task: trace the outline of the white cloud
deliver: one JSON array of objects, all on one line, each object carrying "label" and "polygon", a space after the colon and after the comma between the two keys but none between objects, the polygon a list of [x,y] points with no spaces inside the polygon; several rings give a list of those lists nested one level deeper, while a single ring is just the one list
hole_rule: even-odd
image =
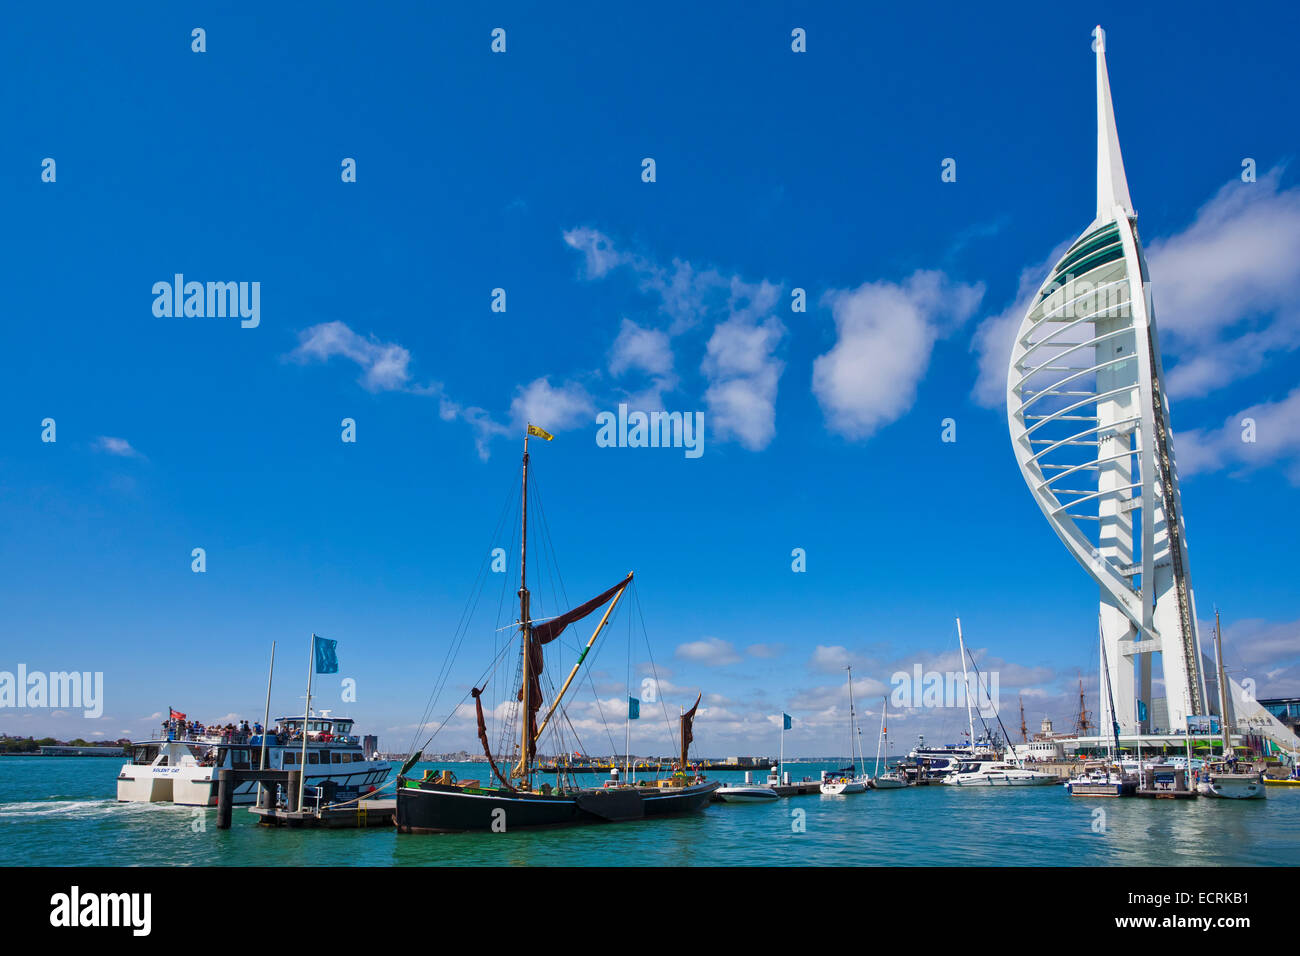
[{"label": "white cloud", "polygon": [[831,291],[823,298],[832,310],[839,338],[830,351],[813,361],[813,388],[831,430],[851,439],[864,439],[904,415],[914,403],[917,387],[928,366],[932,348],[938,337],[970,316],[983,296],[983,286],[953,282],[939,271],[918,271],[900,284],[885,281],[867,282],[855,289]]},{"label": "white cloud", "polygon": [[410,379],[409,365],[411,356],[407,349],[394,343],[383,343],[373,336],[364,337],[356,333],[340,320],[313,326],[299,333],[299,344],[289,356],[291,360],[304,364],[313,361],[326,362],[338,355],[358,364],[362,372],[360,383],[368,390],[374,392],[407,389]]},{"label": "white cloud", "polygon": [[640,254],[622,252],[600,231],[586,227],[565,231],[565,242],[585,255],[585,276],[602,279],[617,267],[627,265],[641,290],[655,297],[668,326],[662,330],[624,318],[611,352],[609,372],[616,377],[635,371],[650,377],[645,388],[628,395],[628,405],[650,411],[663,406],[663,393],[678,388],[672,348],[674,338],[711,318],[715,323],[700,367],[706,383],[707,426],[714,441],[735,440],[752,451],[767,447],[775,433],[775,401],[784,364],[775,354],[787,330],[773,314],[782,288],[766,280],[748,282],[737,275],[726,276],[715,269],[698,269],[686,260],[674,259],[667,268]]},{"label": "white cloud", "polygon": [[564,241],[571,247],[583,253],[585,260],[585,276],[592,279],[604,277],[609,271],[630,260],[629,257],[615,250],[610,239],[599,231],[588,227],[580,227],[563,232]]},{"label": "white cloud", "polygon": [[1147,251],[1153,283],[1153,298],[1163,346],[1178,359],[1168,373],[1168,385],[1173,395],[1203,395],[1259,371],[1273,355],[1300,347],[1300,187],[1281,189],[1282,167],[1276,167],[1254,183],[1230,182],[1202,207],[1186,230],[1151,242]]},{"label": "white cloud", "polygon": [[621,323],[619,333],[611,349],[609,367],[610,374],[617,376],[631,370],[638,370],[651,375],[662,376],[672,373],[673,357],[669,336],[663,331],[643,327],[625,317]]},{"label": "white cloud", "polygon": [[[1232,468],[1250,470],[1276,463],[1283,467],[1291,483],[1300,486],[1300,386],[1282,399],[1253,405],[1229,416],[1220,427],[1175,432],[1174,445],[1181,476]],[[1249,435],[1248,428],[1243,422],[1248,419],[1253,422],[1253,441],[1243,440]]]},{"label": "white cloud", "polygon": [[760,450],[768,445],[775,434],[775,404],[779,379],[785,364],[774,356],[786,330],[780,320],[773,316],[759,324],[748,314],[736,316],[718,325],[708,341],[702,370],[710,383],[704,395],[713,440],[735,439],[748,450]]},{"label": "white cloud", "polygon": [[99,436],[94,443],[95,448],[106,453],[121,457],[134,458],[142,457],[138,451],[132,447],[128,441],[119,437]]},{"label": "white cloud", "polygon": [[736,663],[741,659],[730,642],[714,637],[707,637],[702,640],[684,643],[678,646],[675,653],[679,658],[711,666],[720,666]]},{"label": "white cloud", "polygon": [[845,647],[836,645],[829,646],[817,644],[808,662],[808,668],[812,671],[818,673],[834,673],[843,672],[851,662],[849,653]]},{"label": "white cloud", "polygon": [[592,421],[595,409],[591,397],[579,383],[567,382],[560,386],[552,386],[548,377],[542,377],[518,388],[510,407],[511,418],[516,430],[522,432],[523,427],[530,422],[538,425],[549,431],[561,431]]}]

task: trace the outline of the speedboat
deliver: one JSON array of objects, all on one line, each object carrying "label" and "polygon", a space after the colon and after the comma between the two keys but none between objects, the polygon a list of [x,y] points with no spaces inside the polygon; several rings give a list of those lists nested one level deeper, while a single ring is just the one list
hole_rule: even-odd
[{"label": "speedboat", "polygon": [[1049,785],[1057,783],[1058,778],[1051,774],[1028,770],[1005,761],[973,761],[962,763],[956,772],[950,774],[941,781],[946,785],[971,787],[980,786],[1022,786]]}]

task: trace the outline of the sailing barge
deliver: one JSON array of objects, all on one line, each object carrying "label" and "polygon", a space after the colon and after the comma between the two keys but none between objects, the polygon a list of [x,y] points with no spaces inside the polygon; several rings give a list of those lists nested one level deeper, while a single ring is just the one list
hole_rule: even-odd
[{"label": "sailing barge", "polygon": [[[517,829],[633,820],[703,810],[720,784],[680,772],[667,779],[633,786],[612,781],[600,788],[566,786],[534,785],[537,769],[537,742],[557,711],[563,716],[562,701],[590,650],[633,578],[632,573],[608,590],[564,614],[539,623],[532,620],[527,580],[529,436],[552,440],[545,431],[529,423],[524,441],[521,511],[521,547],[519,609],[522,677],[516,699],[521,703],[519,758],[507,775],[501,772],[491,751],[481,698],[484,687],[470,690],[475,702],[478,734],[497,786],[480,786],[478,781],[457,781],[450,772],[417,780],[406,776],[422,754],[416,751],[403,765],[397,780],[395,825],[400,833],[428,833],[470,831],[510,832]],[[571,625],[604,607],[605,612],[542,720],[537,722],[543,695],[540,677],[545,665],[544,648]],[[700,699],[680,717],[681,767],[687,767],[694,718]]]}]

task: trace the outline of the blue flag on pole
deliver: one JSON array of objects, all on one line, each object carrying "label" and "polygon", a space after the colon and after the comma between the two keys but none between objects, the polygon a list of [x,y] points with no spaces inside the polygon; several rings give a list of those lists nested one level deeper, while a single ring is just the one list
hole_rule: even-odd
[{"label": "blue flag on pole", "polygon": [[324,639],[313,635],[314,647],[315,672],[321,674],[327,674],[338,673],[339,667],[336,652],[337,641]]},{"label": "blue flag on pole", "polygon": [[792,728],[792,718],[787,714],[783,713],[783,729],[788,730]]},{"label": "blue flag on pole", "polygon": [[628,719],[632,720],[639,719],[640,713],[640,703],[639,699],[629,696],[628,701]]}]

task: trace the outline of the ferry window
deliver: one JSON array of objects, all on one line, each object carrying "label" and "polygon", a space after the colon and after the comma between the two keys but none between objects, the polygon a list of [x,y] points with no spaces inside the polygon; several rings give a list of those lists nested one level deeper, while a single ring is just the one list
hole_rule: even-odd
[{"label": "ferry window", "polygon": [[337,752],[332,753],[331,762],[337,764],[342,762],[342,755]]},{"label": "ferry window", "polygon": [[348,763],[352,762],[353,756],[351,753],[344,752],[346,753],[339,754],[340,762],[344,763]]},{"label": "ferry window", "polygon": [[291,751],[285,751],[283,754],[283,764],[286,765],[297,763],[298,756],[297,752]]},{"label": "ferry window", "polygon": [[315,764],[319,763],[319,756],[317,752],[308,752],[308,764]]}]

